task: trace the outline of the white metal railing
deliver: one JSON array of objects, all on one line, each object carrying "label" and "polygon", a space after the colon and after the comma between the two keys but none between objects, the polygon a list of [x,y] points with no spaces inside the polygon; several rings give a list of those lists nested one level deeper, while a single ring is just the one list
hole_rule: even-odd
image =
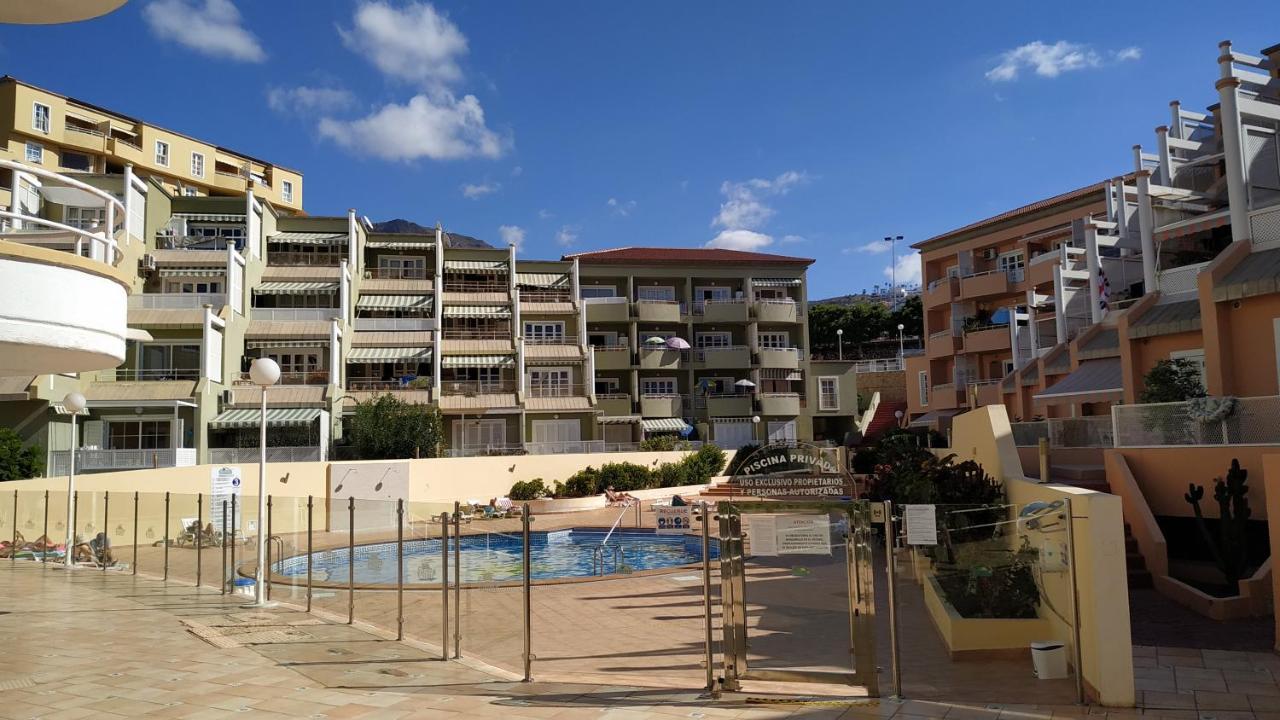
[{"label": "white metal railing", "polygon": [[99,380],[112,381],[152,381],[175,380],[196,380],[201,376],[199,367],[191,368],[129,368],[119,367],[99,372]]},{"label": "white metal railing", "polygon": [[1116,433],[1115,442],[1116,447],[1280,444],[1280,396],[1236,398],[1233,410],[1222,419],[1199,419],[1192,414],[1190,402],[1120,405],[1112,407],[1112,418]]},{"label": "white metal railing", "polygon": [[[194,466],[196,462],[196,450],[191,448],[127,449],[98,449],[80,448],[76,454],[76,471],[117,470],[168,467],[179,467]],[[51,475],[65,475],[69,469],[70,451],[56,451],[51,453],[52,459]]]},{"label": "white metal railing", "polygon": [[[431,388],[431,377],[418,376],[418,377],[388,380],[356,377],[349,377],[346,382],[348,390],[355,392],[393,392],[398,391],[429,392]],[[420,383],[420,386],[416,386],[412,383]]]},{"label": "white metal railing", "polygon": [[903,363],[902,358],[894,358],[856,361],[853,366],[854,374],[863,373],[894,372],[903,370]]},{"label": "white metal railing", "polygon": [[527,345],[578,345],[578,340],[577,336],[571,335],[558,335],[538,337],[531,337],[526,335],[523,342]]},{"label": "white metal railing", "polygon": [[345,252],[308,252],[286,251],[268,251],[268,265],[284,267],[337,267],[341,265],[341,261],[346,257]]},{"label": "white metal railing", "polygon": [[341,308],[256,308],[251,308],[251,320],[286,322],[320,322],[327,321],[335,317],[341,317]]},{"label": "white metal railing", "polygon": [[572,303],[572,295],[569,290],[559,291],[544,290],[540,291],[533,290],[529,291],[522,290],[519,294],[519,298],[522,303]]},{"label": "white metal railing", "polygon": [[[321,457],[321,448],[317,446],[284,446],[280,447],[267,447],[266,459],[268,463],[285,462],[306,462],[319,461]],[[216,465],[229,464],[248,464],[260,462],[260,448],[210,448],[209,453],[209,462]]]},{"label": "white metal railing", "polygon": [[15,205],[20,211],[0,210],[0,218],[24,223],[21,230],[7,230],[3,233],[7,239],[24,244],[36,245],[53,244],[57,241],[40,232],[28,233],[26,226],[29,224],[73,235],[73,254],[115,266],[120,262],[121,257],[116,236],[123,228],[127,219],[124,204],[111,193],[65,175],[14,161],[0,159],[0,168],[7,169],[15,173],[21,172],[47,180],[51,186],[68,186],[85,192],[100,200],[110,227],[99,230],[95,227],[88,230],[22,212],[20,203]]},{"label": "white metal railing", "polygon": [[65,123],[64,128],[66,131],[80,133],[100,137],[105,137],[105,133],[99,130],[76,125],[69,123]]},{"label": "white metal railing", "polygon": [[434,329],[434,319],[430,318],[354,318],[354,329],[358,331],[428,331]]},{"label": "white metal railing", "polygon": [[473,457],[515,455],[525,454],[525,448],[520,445],[498,444],[486,444],[482,445],[476,445],[459,448],[450,448],[445,451],[446,457]]},{"label": "white metal railing", "polygon": [[587,297],[581,299],[585,304],[626,304],[628,301],[626,297],[614,296],[607,297]]},{"label": "white metal railing", "polygon": [[535,383],[527,380],[527,398],[547,398],[580,397],[586,396],[583,385],[568,383]]},{"label": "white metal railing", "polygon": [[128,296],[128,307],[132,309],[198,309],[207,304],[212,305],[215,311],[226,304],[227,298],[226,293],[148,293]]},{"label": "white metal railing", "polygon": [[630,348],[628,344],[618,343],[620,344],[606,345],[592,345],[591,347],[594,352],[615,352],[628,351]]},{"label": "white metal railing", "polygon": [[1171,269],[1161,270],[1157,276],[1157,285],[1161,293],[1167,295],[1195,292],[1197,288],[1197,275],[1210,263],[1204,262]]}]

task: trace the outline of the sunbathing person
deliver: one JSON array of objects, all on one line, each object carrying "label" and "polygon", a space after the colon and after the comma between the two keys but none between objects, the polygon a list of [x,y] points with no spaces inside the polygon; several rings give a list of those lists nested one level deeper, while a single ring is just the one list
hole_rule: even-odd
[{"label": "sunbathing person", "polygon": [[671,503],[671,507],[681,507],[688,506],[689,502],[677,494],[672,496]]},{"label": "sunbathing person", "polygon": [[75,539],[75,544],[72,551],[72,556],[75,563],[94,563],[95,561],[93,549],[89,543],[83,541],[81,537],[77,535]]},{"label": "sunbathing person", "polygon": [[619,492],[615,491],[613,486],[608,486],[605,490],[606,499],[611,504],[630,504],[639,501],[635,497],[625,492]]}]

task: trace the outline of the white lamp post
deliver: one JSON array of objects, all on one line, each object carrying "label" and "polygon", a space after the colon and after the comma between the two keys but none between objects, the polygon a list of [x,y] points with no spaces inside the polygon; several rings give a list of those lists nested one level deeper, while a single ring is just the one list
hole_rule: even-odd
[{"label": "white lamp post", "polygon": [[751,419],[753,426],[753,435],[758,443],[759,441],[758,426],[761,421],[760,415],[753,415]]},{"label": "white lamp post", "polygon": [[902,427],[902,421],[904,414],[902,410],[896,410],[895,413],[895,417],[897,421],[898,427]]},{"label": "white lamp post", "polygon": [[904,341],[903,332],[905,328],[904,324],[899,323],[897,326],[899,337],[900,349],[899,358],[901,362],[905,356],[904,349]]},{"label": "white lamp post", "polygon": [[838,358],[841,362],[843,360],[842,345],[842,337],[844,332],[842,328],[837,329],[838,344]]},{"label": "white lamp post", "polygon": [[255,578],[255,601],[242,607],[268,607],[265,597],[266,569],[266,551],[268,540],[265,533],[266,505],[266,432],[267,424],[266,417],[268,388],[279,381],[281,373],[279,366],[273,359],[263,357],[253,360],[249,373],[251,381],[261,388],[260,444],[257,526],[257,546],[258,557]]},{"label": "white lamp post", "polygon": [[78,415],[86,406],[86,401],[83,395],[77,392],[70,392],[63,398],[63,407],[71,416],[71,441],[69,455],[68,478],[67,517],[66,523],[67,535],[64,563],[65,567],[70,568],[74,566],[74,511],[76,454],[77,436],[77,421]]}]

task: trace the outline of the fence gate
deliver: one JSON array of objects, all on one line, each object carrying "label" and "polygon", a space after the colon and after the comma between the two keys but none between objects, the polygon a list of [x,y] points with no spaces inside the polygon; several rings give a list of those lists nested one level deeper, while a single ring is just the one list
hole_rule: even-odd
[{"label": "fence gate", "polygon": [[720,502],[719,507],[724,690],[738,690],[742,680],[843,684],[861,688],[871,697],[879,697],[875,650],[874,583],[870,529],[871,503],[861,501],[761,502]]}]

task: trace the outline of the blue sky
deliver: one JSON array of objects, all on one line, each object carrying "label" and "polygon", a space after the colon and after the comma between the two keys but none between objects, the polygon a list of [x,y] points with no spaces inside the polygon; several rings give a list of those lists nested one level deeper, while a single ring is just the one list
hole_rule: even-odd
[{"label": "blue sky", "polygon": [[[818,258],[810,275],[813,298],[853,292],[889,281],[885,235],[902,235],[910,242],[1128,170],[1132,144],[1154,145],[1152,128],[1167,121],[1169,99],[1200,109],[1216,100],[1216,43],[1228,37],[1249,54],[1280,41],[1280,3],[1235,2],[1229,15],[1202,3],[982,3],[724,2],[373,2],[364,0],[132,0],[105,18],[67,26],[0,28],[2,70],[21,79],[304,171],[306,211],[332,215],[352,206],[375,220],[401,217],[498,242],[518,239],[524,258],[627,245],[700,246],[708,243]],[[900,278],[919,269],[906,257]]]}]

